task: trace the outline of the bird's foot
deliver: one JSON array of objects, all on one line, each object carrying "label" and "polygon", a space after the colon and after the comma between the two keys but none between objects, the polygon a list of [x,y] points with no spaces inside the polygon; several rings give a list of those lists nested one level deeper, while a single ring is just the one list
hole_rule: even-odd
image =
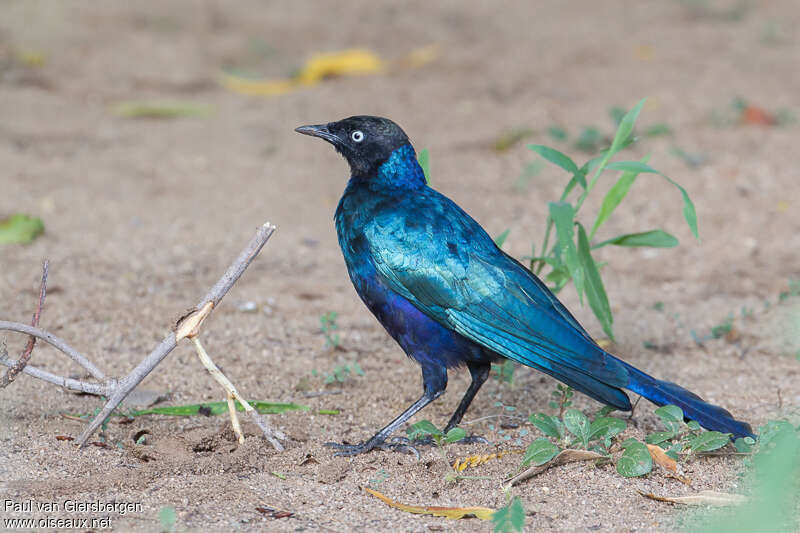
[{"label": "bird's foot", "polygon": [[[465,445],[474,444],[490,444],[490,442],[484,437],[477,435],[469,435],[457,441],[454,441],[453,444]],[[435,444],[434,439],[430,436],[419,438],[409,442],[417,446],[431,446]]]},{"label": "bird's foot", "polygon": [[407,454],[414,454],[419,460],[420,456],[419,453],[414,446],[411,446],[407,438],[399,437],[395,437],[389,441],[381,440],[375,441],[371,439],[358,444],[353,444],[330,442],[325,443],[325,446],[337,450],[334,456],[354,456],[365,453],[377,448],[386,451],[392,451]]}]

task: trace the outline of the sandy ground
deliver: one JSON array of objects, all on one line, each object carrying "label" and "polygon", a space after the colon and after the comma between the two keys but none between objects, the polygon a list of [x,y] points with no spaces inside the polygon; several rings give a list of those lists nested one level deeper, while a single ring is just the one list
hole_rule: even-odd
[{"label": "sandy ground", "polygon": [[[270,220],[280,229],[207,324],[202,338],[212,355],[249,399],[299,402],[313,409],[269,418],[289,436],[285,453],[275,453],[248,423],[246,444],[236,446],[226,418],[138,418],[127,426],[112,421],[105,434],[111,448],[91,447],[80,453],[56,435],[78,435],[83,425],[59,414],[93,412],[102,400],[70,393],[25,376],[0,393],[0,500],[47,502],[113,500],[143,504],[140,511],[111,517],[115,530],[156,531],[163,506],[177,509],[179,530],[489,531],[490,524],[411,515],[387,507],[359,489],[368,484],[403,503],[503,506],[499,482],[518,465],[514,455],[473,470],[487,479],[446,483],[447,464],[434,450],[423,449],[421,458],[380,451],[351,459],[333,457],[324,441],[365,439],[420,394],[419,372],[365,310],[350,286],[336,242],[331,217],[347,176],[346,164],[327,146],[291,132],[294,127],[362,113],[389,116],[432,153],[433,185],[456,200],[494,235],[512,227],[505,249],[521,258],[541,236],[547,201],[557,199],[565,176],[547,167],[521,191],[513,186],[533,156],[522,143],[500,154],[490,148],[497,136],[514,128],[535,128],[531,141],[557,145],[544,131],[560,124],[574,136],[585,125],[611,130],[608,107],[628,107],[648,95],[640,127],[666,122],[674,136],[645,139],[625,155],[631,159],[651,154],[651,164],[686,186],[698,209],[702,240],[694,241],[682,220],[679,194],[659,179],[643,176],[599,236],[662,227],[680,237],[681,247],[670,250],[606,250],[604,273],[615,316],[616,352],[642,369],[685,385],[757,426],[771,418],[795,414],[800,404],[790,299],[777,306],[778,297],[800,273],[800,199],[795,148],[799,127],[715,126],[711,118],[739,95],[772,111],[783,108],[799,113],[800,5],[789,0],[745,4],[741,12],[729,11],[739,3],[642,1],[509,3],[417,2],[392,6],[367,1],[298,3],[290,10],[277,2],[219,1],[159,3],[4,2],[0,11],[0,214],[27,212],[45,219],[47,233],[31,245],[0,247],[0,318],[27,322],[34,306],[41,259],[51,260],[50,290],[42,325],[83,351],[110,375],[124,375],[165,335],[172,321],[204,294],[263,221]],[[694,484],[689,488],[659,473],[625,480],[610,466],[566,465],[513,489],[528,511],[528,530],[593,531],[669,531],[682,521],[681,510],[643,498],[638,491],[675,495],[701,490],[742,491],[740,459],[719,457],[691,461],[683,468]],[[213,76],[224,66],[268,77],[284,77],[313,52],[365,46],[392,60],[426,44],[440,44],[441,56],[428,66],[376,76],[337,79],[275,98],[245,97],[218,87]],[[493,444],[446,448],[448,457],[520,447],[539,435],[529,424],[499,435],[497,402],[514,407],[520,416],[545,409],[555,382],[529,369],[518,369],[514,388],[490,380],[465,418],[469,430],[486,436]],[[221,400],[221,394],[187,345],[180,345],[141,387],[169,395],[171,404]],[[117,102],[141,99],[193,101],[214,106],[208,117],[162,121],[121,119],[108,111]],[[451,372],[449,392],[420,416],[443,425],[468,383],[464,372]],[[39,344],[30,363],[66,376],[81,373],[55,350]],[[689,330],[704,334],[733,313],[739,337],[696,345]],[[336,310],[343,350],[326,349],[318,317]],[[318,375],[357,360],[366,375],[326,387]],[[625,436],[642,436],[658,426],[650,404],[641,403]],[[562,298],[594,335],[602,331],[569,287]],[[673,145],[708,158],[700,168],[691,168],[670,152]],[[36,69],[14,60],[24,50],[40,51],[47,61]],[[265,517],[256,506],[289,510],[292,518]],[[1,516],[98,516],[34,511]],[[8,351],[18,354],[26,339],[8,334]],[[131,436],[144,428],[151,433],[147,445],[135,445]],[[575,405],[591,413],[601,406],[581,396]],[[251,300],[260,306],[255,314],[238,310]],[[341,409],[339,416],[315,415],[317,409]]]}]

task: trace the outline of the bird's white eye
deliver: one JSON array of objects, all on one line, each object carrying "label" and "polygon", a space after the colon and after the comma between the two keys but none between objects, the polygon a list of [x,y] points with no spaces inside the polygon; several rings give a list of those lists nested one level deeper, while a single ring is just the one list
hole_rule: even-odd
[{"label": "bird's white eye", "polygon": [[364,137],[364,135],[362,131],[358,130],[352,132],[351,137],[354,142],[359,143],[363,141]]}]

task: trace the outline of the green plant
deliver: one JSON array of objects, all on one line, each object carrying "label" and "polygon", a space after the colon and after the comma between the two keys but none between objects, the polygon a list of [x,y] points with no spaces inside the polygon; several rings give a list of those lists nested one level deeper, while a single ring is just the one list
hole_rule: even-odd
[{"label": "green plant", "polygon": [[[539,429],[545,436],[536,439],[527,447],[521,466],[544,464],[552,459],[564,448],[580,448],[606,455],[612,454],[617,445],[613,441],[628,428],[626,422],[619,418],[607,416],[614,408],[604,407],[592,421],[578,409],[563,409],[558,416],[536,413],[530,415],[529,422]],[[665,431],[658,431],[646,436],[645,442],[650,445],[657,445],[665,450],[665,454],[675,460],[685,459],[696,454],[716,450],[730,443],[731,434],[703,430],[695,420],[685,423],[682,410],[674,405],[666,405],[655,410],[665,427]],[[617,461],[616,466],[618,473],[626,477],[640,476],[649,473],[653,466],[652,457],[645,443],[633,438],[617,441],[624,451]],[[753,439],[748,437],[735,440],[736,451],[749,453],[754,443]],[[559,395],[564,398],[565,394],[561,391]]]},{"label": "green plant", "polygon": [[[353,375],[362,376],[366,375],[358,362],[353,362],[335,366],[330,373],[324,373],[324,384],[343,383],[347,381]],[[318,376],[318,372],[316,369],[311,371],[314,377]]]},{"label": "green plant", "polygon": [[550,393],[554,400],[551,400],[548,404],[551,408],[559,410],[559,418],[563,417],[565,409],[573,404],[571,400],[574,394],[574,390],[570,387],[562,384],[557,384],[556,389]]},{"label": "green plant", "polygon": [[176,531],[177,516],[176,511],[174,507],[162,507],[158,513],[159,521],[161,526],[161,530],[168,533],[172,533]]},{"label": "green plant", "polygon": [[505,383],[513,386],[514,382],[514,371],[516,366],[514,362],[510,360],[506,360],[501,363],[492,363],[491,368],[491,372],[500,383]]},{"label": "green plant", "polygon": [[408,438],[412,441],[424,439],[428,437],[432,438],[437,447],[441,447],[443,444],[456,442],[462,439],[466,436],[465,430],[457,427],[450,430],[445,434],[432,423],[429,420],[425,419],[414,424],[407,429]]},{"label": "green plant", "polygon": [[[632,135],[635,122],[644,103],[643,99],[621,118],[610,147],[580,167],[568,156],[552,148],[542,145],[529,145],[530,149],[548,161],[560,167],[572,175],[558,201],[549,203],[549,212],[540,254],[528,258],[530,270],[540,276],[545,267],[551,268],[544,277],[554,292],[560,291],[569,281],[573,282],[581,302],[585,293],[590,307],[608,336],[613,339],[613,317],[600,272],[600,265],[592,255],[594,250],[610,245],[630,247],[674,247],[679,243],[675,237],[660,229],[619,235],[592,245],[595,235],[625,197],[639,175],[649,173],[661,176],[680,191],[683,199],[683,215],[694,236],[698,237],[696,210],[685,189],[671,179],[647,164],[647,157],[639,161],[610,161],[616,154],[634,141]],[[577,217],[586,199],[594,190],[601,175],[607,171],[616,171],[622,174],[608,191],[589,231]],[[573,191],[578,195],[574,201],[567,201]],[[552,231],[555,230],[555,242],[551,244]]]},{"label": "green plant", "polygon": [[424,419],[410,426],[407,430],[408,439],[412,442],[429,438],[433,441],[436,450],[444,461],[451,467],[448,472],[444,477],[445,482],[457,482],[464,479],[492,479],[484,476],[467,476],[463,475],[451,464],[446,455],[444,448],[445,444],[451,444],[460,441],[466,437],[466,431],[461,428],[457,427],[450,429],[446,434],[427,419]]},{"label": "green plant", "polygon": [[787,421],[771,421],[759,428],[759,441],[751,461],[749,471],[746,477],[746,485],[752,486],[752,493],[745,503],[730,509],[706,512],[701,515],[695,513],[687,517],[686,531],[698,531],[704,533],[748,533],[752,531],[797,531],[800,526],[800,516],[797,512],[797,504],[800,499],[800,427],[796,427]]},{"label": "green plant", "polygon": [[492,516],[492,521],[494,524],[494,533],[505,533],[520,532],[524,531],[525,519],[525,511],[519,498],[515,497],[504,507],[497,510]]},{"label": "green plant", "polygon": [[336,349],[340,346],[340,337],[338,333],[332,333],[339,329],[338,328],[337,319],[338,313],[334,311],[331,311],[320,316],[320,325],[321,331],[325,338],[326,346]]},{"label": "green plant", "polygon": [[370,488],[376,489],[385,481],[389,478],[389,474],[382,468],[376,473],[375,477],[370,479],[368,484]]}]

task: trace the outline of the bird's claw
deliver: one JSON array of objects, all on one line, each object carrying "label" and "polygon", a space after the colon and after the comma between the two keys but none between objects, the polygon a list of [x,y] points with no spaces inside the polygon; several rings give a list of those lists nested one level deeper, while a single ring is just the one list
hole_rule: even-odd
[{"label": "bird's claw", "polygon": [[420,455],[414,446],[410,445],[408,439],[401,437],[397,437],[388,442],[384,441],[378,442],[366,441],[359,444],[350,444],[331,442],[325,443],[325,446],[337,450],[333,456],[341,456],[350,457],[369,452],[371,450],[376,448],[386,451],[393,451],[406,454],[414,454],[419,461]]}]

